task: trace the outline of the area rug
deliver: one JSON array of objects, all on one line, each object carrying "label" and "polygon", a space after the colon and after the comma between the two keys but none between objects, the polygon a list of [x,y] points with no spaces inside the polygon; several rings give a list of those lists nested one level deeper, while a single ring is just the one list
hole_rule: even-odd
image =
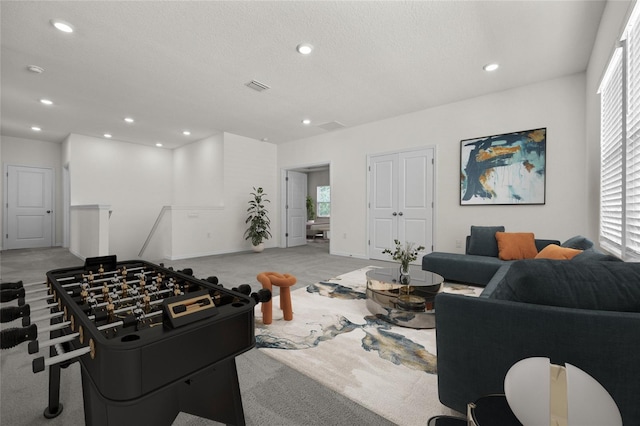
[{"label": "area rug", "polygon": [[[318,283],[310,285],[292,292],[293,321],[284,321],[277,296],[273,300],[273,323],[268,325],[263,324],[260,306],[256,306],[256,339],[259,350],[399,425],[425,425],[428,419],[434,415],[455,413],[440,403],[437,396],[437,370],[435,329],[412,329],[393,325],[371,314],[366,307],[366,271],[374,267],[367,267]],[[464,285],[445,283],[444,291],[477,296],[483,289]]]}]

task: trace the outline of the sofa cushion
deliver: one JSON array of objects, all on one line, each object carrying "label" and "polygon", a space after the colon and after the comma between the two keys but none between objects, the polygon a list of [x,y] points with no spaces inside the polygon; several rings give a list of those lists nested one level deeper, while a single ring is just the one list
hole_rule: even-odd
[{"label": "sofa cushion", "polygon": [[517,260],[534,258],[538,253],[535,243],[534,233],[516,233],[496,232],[495,237],[496,237],[499,253],[499,258],[502,260]]},{"label": "sofa cushion", "polygon": [[502,261],[496,257],[469,255],[455,253],[433,252],[422,257],[422,269],[428,271],[434,272],[442,276],[448,281],[455,281],[484,286],[489,282],[501,266],[512,262],[506,262]]},{"label": "sofa cushion", "polygon": [[498,257],[498,247],[496,239],[496,232],[504,232],[504,226],[471,226],[470,239],[467,254],[485,256]]},{"label": "sofa cushion", "polygon": [[593,249],[588,249],[579,254],[572,259],[573,262],[583,262],[606,261],[616,261],[621,262],[621,259],[612,255],[607,254],[597,251]]},{"label": "sofa cushion", "polygon": [[585,237],[579,235],[571,238],[562,243],[561,246],[564,247],[576,249],[581,250],[586,250],[590,249],[595,245],[592,241]]},{"label": "sofa cushion", "polygon": [[562,247],[556,244],[550,244],[540,251],[535,257],[537,259],[550,259],[565,260],[569,260],[573,258],[579,254],[583,252],[583,250],[579,250],[566,247]]},{"label": "sofa cushion", "polygon": [[488,298],[501,299],[534,304],[583,309],[629,312],[640,312],[640,263],[614,262],[579,262],[544,259],[514,261],[507,273]]}]

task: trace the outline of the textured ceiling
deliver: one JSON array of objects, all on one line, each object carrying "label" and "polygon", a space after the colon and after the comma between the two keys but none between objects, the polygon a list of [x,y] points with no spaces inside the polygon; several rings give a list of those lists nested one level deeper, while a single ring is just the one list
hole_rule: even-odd
[{"label": "textured ceiling", "polygon": [[[222,131],[277,143],[328,133],[319,126],[336,121],[349,127],[586,70],[605,1],[417,1],[413,2],[247,1],[1,1],[1,131],[2,135],[61,142],[70,132],[99,137],[108,131],[114,139],[150,145],[160,142],[170,149]],[[52,18],[64,19],[76,28],[73,34],[60,33],[48,23]],[[301,42],[309,42],[316,48],[310,56],[299,55],[294,48]],[[257,93],[245,85],[254,78],[271,88]],[[494,73],[483,72],[482,65],[498,61],[502,67]],[[45,68],[41,75],[26,71],[31,64]],[[48,108],[37,101],[48,97],[56,103]],[[135,117],[135,124],[124,123],[124,116]],[[313,121],[307,127],[300,123],[304,117]],[[187,138],[180,133],[187,128],[193,133]],[[44,129],[40,132],[29,130],[34,124]]]}]

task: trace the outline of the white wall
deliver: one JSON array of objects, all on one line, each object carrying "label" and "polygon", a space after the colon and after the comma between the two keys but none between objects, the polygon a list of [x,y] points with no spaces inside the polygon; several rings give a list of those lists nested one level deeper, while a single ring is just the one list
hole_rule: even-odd
[{"label": "white wall", "polygon": [[173,160],[172,151],[164,149],[73,134],[67,138],[63,151],[68,158],[63,159],[64,164],[69,164],[70,182],[70,205],[110,205],[112,212],[109,224],[109,251],[123,260],[136,258],[155,221],[163,206],[171,204],[173,183]]},{"label": "white wall", "polygon": [[588,204],[586,209],[588,213],[588,233],[594,237],[598,236],[599,228],[600,163],[600,97],[597,93],[598,88],[616,44],[620,39],[627,19],[635,2],[631,1],[608,1],[602,17],[586,73],[586,124],[587,158],[586,167],[588,171]]},{"label": "white wall", "polygon": [[225,239],[234,242],[234,248],[230,251],[247,250],[251,248],[251,242],[244,240],[242,236],[247,227],[245,223],[247,207],[254,187],[262,187],[270,201],[266,206],[271,220],[271,232],[273,238],[265,242],[265,247],[275,247],[279,246],[280,223],[277,158],[278,147],[276,145],[229,133],[224,133],[224,144],[225,208],[226,212],[223,220],[225,224],[224,229],[220,229],[220,236]]},{"label": "white wall", "polygon": [[217,134],[173,150],[173,191],[174,197],[173,204],[188,206],[222,206],[224,198],[224,141],[223,134]]},{"label": "white wall", "polygon": [[[540,238],[566,239],[574,235],[587,233],[587,207],[585,123],[585,74],[581,73],[537,84],[475,98],[285,144],[278,146],[278,167],[293,168],[302,164],[331,162],[332,184],[332,253],[360,257],[368,257],[367,235],[367,155],[426,146],[436,146],[436,202],[435,251],[462,252],[462,248],[455,248],[455,240],[464,240],[471,225],[504,225],[509,232],[528,231]],[[547,127],[546,205],[532,206],[459,206],[460,140],[534,128]]]},{"label": "white wall", "polygon": [[[0,138],[0,154],[2,169],[4,171],[4,165],[16,165],[49,168],[53,169],[55,181],[54,198],[54,205],[55,223],[54,230],[55,238],[53,242],[54,245],[62,245],[62,193],[61,189],[62,173],[62,151],[61,144],[13,137],[3,135]],[[0,181],[3,197],[5,193],[5,188],[4,173],[0,173]],[[0,209],[0,226],[4,227],[3,219],[4,209]],[[2,240],[4,239],[0,239],[0,248]],[[3,231],[1,235],[4,235],[4,228]]]}]

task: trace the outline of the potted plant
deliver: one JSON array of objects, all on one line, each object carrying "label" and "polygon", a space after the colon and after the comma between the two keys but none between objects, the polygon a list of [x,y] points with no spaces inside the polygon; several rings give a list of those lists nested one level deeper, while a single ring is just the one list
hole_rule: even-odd
[{"label": "potted plant", "polygon": [[308,223],[313,223],[315,218],[315,206],[313,200],[308,194],[306,198],[307,219]]},{"label": "potted plant", "polygon": [[247,210],[248,215],[244,223],[249,225],[244,234],[245,240],[251,240],[253,251],[260,252],[264,249],[264,245],[263,241],[271,237],[270,230],[270,220],[268,216],[268,212],[264,204],[270,202],[266,197],[262,187],[257,188],[253,187],[254,192],[251,193],[253,198],[248,202],[249,206]]},{"label": "potted plant", "polygon": [[400,262],[400,277],[402,284],[408,284],[410,281],[409,268],[409,264],[417,259],[418,253],[426,247],[422,246],[415,246],[415,243],[411,242],[406,242],[403,246],[399,240],[395,239],[394,242],[396,246],[393,252],[389,249],[382,250],[382,254],[390,254],[393,260]]}]

